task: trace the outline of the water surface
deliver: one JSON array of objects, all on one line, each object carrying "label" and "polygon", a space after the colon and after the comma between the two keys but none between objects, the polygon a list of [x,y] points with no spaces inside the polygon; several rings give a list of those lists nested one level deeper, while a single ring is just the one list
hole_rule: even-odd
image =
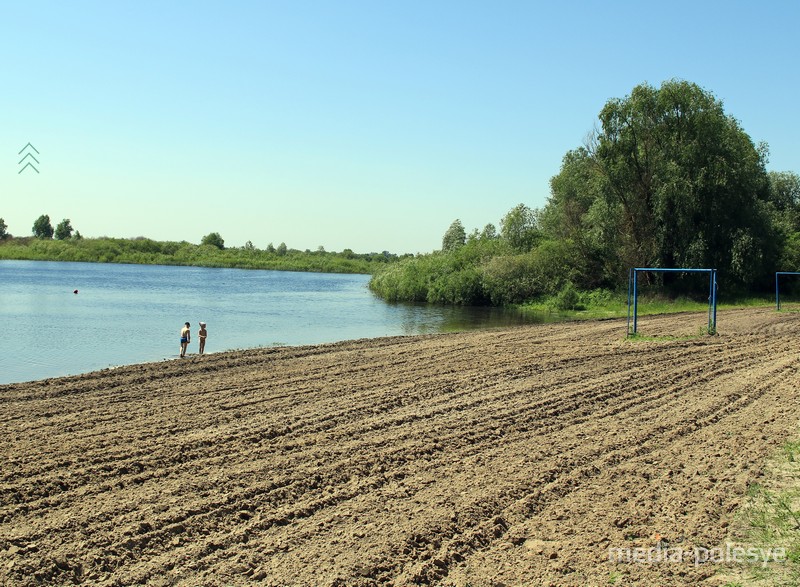
[{"label": "water surface", "polygon": [[179,352],[179,331],[184,322],[191,322],[193,339],[188,353],[196,354],[198,321],[208,323],[207,352],[275,345],[301,345],[370,337],[438,332],[514,324],[529,320],[516,312],[485,308],[465,308],[402,304],[388,304],[373,296],[366,287],[370,276],[315,273],[162,266],[29,261],[0,261],[0,384],[80,373],[111,366],[176,358]]}]

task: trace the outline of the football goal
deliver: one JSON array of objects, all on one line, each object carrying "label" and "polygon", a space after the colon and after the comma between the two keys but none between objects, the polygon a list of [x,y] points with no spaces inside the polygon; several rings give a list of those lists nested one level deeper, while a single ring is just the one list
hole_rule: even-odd
[{"label": "football goal", "polygon": [[709,273],[709,300],[707,334],[716,334],[717,294],[717,283],[716,279],[717,269],[693,268],[630,268],[629,273],[628,296],[628,313],[627,336],[636,334],[638,330],[638,277],[640,273],[648,272],[657,273]]},{"label": "football goal", "polygon": [[776,311],[781,309],[780,295],[779,288],[779,277],[783,275],[800,275],[800,272],[794,272],[780,271],[775,273],[775,285],[776,307]]}]

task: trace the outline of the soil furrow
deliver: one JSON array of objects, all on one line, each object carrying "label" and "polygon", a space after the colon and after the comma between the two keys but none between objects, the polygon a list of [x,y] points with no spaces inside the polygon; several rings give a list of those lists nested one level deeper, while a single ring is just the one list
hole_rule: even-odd
[{"label": "soil furrow", "polygon": [[[655,530],[686,545],[718,543],[745,489],[758,475],[764,459],[784,437],[795,433],[800,414],[796,348],[800,315],[750,309],[719,313],[719,336],[682,340],[624,341],[625,321],[571,323],[454,334],[352,341],[311,347],[257,349],[113,369],[74,377],[0,386],[0,584],[16,585],[242,585],[307,586],[448,585],[607,585],[610,573],[623,570],[631,585],[699,585],[713,576],[713,569],[670,565],[611,565],[608,547],[648,544]],[[702,314],[648,317],[639,328],[655,335],[694,333],[705,322]]]}]

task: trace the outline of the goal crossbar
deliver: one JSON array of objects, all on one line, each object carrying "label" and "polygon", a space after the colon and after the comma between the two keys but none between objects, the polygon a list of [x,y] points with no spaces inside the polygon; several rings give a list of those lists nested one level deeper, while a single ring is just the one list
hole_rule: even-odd
[{"label": "goal crossbar", "polygon": [[709,304],[707,333],[712,334],[716,332],[717,298],[717,283],[716,279],[717,269],[699,268],[666,268],[638,267],[629,269],[627,336],[637,333],[638,325],[638,274],[642,272],[681,273],[709,273]]}]

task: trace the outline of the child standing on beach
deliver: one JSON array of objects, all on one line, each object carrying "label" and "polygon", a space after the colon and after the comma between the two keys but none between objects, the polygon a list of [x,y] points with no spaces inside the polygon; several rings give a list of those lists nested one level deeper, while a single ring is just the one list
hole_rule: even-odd
[{"label": "child standing on beach", "polygon": [[184,357],[190,340],[190,323],[186,322],[180,333],[180,358]]},{"label": "child standing on beach", "polygon": [[205,322],[199,322],[200,328],[198,332],[199,346],[199,354],[202,355],[204,354],[204,349],[207,335],[206,324]]}]

